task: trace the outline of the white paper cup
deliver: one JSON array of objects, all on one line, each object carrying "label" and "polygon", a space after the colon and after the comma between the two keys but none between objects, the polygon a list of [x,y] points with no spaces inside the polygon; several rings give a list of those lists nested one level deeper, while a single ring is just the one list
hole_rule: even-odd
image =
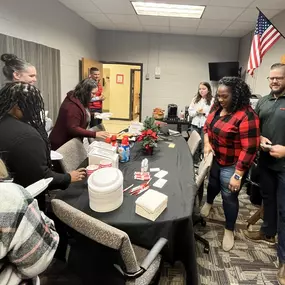
[{"label": "white paper cup", "polygon": [[94,171],[95,171],[99,169],[99,166],[97,165],[90,165],[86,167],[86,172],[88,178]]},{"label": "white paper cup", "polygon": [[101,160],[99,165],[99,169],[100,168],[112,167],[112,161],[108,160]]}]

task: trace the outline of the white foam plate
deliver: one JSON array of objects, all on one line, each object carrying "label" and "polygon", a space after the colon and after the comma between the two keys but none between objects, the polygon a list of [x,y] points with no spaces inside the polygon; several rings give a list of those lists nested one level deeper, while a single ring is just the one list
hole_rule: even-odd
[{"label": "white foam plate", "polygon": [[33,198],[34,196],[34,198],[45,190],[46,190],[50,183],[51,183],[53,179],[51,176],[50,178],[44,179],[42,179],[32,184],[27,187],[26,186],[26,190],[30,193]]},{"label": "white foam plate", "polygon": [[51,155],[51,160],[62,160],[63,158],[63,156],[59,153],[55,151],[51,150],[50,157]]}]

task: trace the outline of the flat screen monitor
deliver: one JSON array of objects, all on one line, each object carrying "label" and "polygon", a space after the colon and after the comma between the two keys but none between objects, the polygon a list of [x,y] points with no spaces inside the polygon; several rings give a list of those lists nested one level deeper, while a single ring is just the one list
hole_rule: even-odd
[{"label": "flat screen monitor", "polygon": [[229,76],[239,76],[239,62],[217,62],[215,63],[209,63],[209,71],[210,81],[219,81],[222,77]]}]

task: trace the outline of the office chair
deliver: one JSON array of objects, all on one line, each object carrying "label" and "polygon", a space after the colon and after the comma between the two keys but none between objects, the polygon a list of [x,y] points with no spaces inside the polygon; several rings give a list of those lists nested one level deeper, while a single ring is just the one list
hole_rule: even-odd
[{"label": "office chair", "polygon": [[[197,191],[196,195],[199,199],[198,204],[198,208],[200,205],[202,200],[204,188],[204,182],[206,177],[209,172],[213,159],[213,155],[211,152],[209,155],[202,160],[199,166],[197,174],[195,178],[196,185],[198,190]],[[194,213],[196,214],[193,214],[193,222],[194,226],[198,224],[199,222],[202,226],[206,227],[206,222],[203,217],[199,214]],[[209,242],[205,239],[195,233],[194,236],[197,241],[201,242],[204,246],[204,251],[205,253],[209,253]],[[197,199],[195,199],[195,204],[197,204]]]}]

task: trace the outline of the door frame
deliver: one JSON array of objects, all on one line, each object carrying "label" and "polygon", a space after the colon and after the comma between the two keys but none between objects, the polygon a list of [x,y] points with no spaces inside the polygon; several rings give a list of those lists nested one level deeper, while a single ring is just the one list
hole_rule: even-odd
[{"label": "door frame", "polygon": [[[125,65],[136,66],[140,66],[141,74],[140,99],[139,117],[139,121],[143,120],[142,119],[142,101],[143,83],[143,63],[126,62],[108,61],[99,61],[100,63],[105,64]],[[131,115],[130,113],[129,115],[129,119],[122,119],[114,118],[110,118],[110,120],[117,120],[128,121],[132,120]],[[131,105],[131,94],[130,96],[130,107]]]},{"label": "door frame", "polygon": [[[131,69],[130,72],[130,105],[129,116],[130,120],[133,120],[134,119],[132,115],[133,113],[134,96],[134,93],[132,92],[134,80],[134,75],[135,71],[139,71],[141,74],[141,70],[139,69]],[[142,108],[139,108],[139,113],[141,109]],[[142,83],[141,81],[140,86]],[[141,101],[141,100],[142,99],[138,100]],[[141,87],[140,90],[141,92]],[[140,96],[141,98],[141,93]],[[140,113],[139,114],[140,116]]]}]

